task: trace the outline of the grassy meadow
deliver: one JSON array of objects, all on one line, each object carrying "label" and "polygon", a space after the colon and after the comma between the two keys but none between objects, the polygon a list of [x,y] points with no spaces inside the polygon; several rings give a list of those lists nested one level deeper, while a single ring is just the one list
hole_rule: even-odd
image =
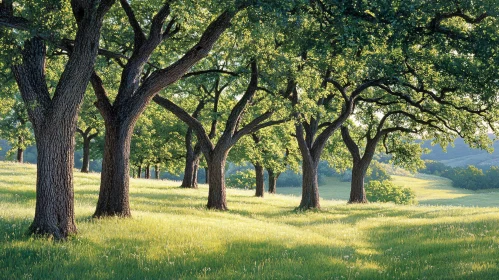
[{"label": "grassy meadow", "polygon": [[[330,179],[321,189],[322,211],[299,212],[294,210],[299,203],[299,197],[288,195],[266,195],[265,199],[253,197],[253,191],[228,189],[228,212],[205,210],[208,190],[203,184],[198,190],[180,189],[177,182],[131,179],[131,203],[133,219],[91,219],[97,199],[99,175],[75,173],[75,205],[79,234],[64,242],[33,238],[25,234],[34,214],[35,196],[35,166],[0,162],[0,279],[497,279],[499,275],[499,208],[492,207],[499,197],[499,192],[479,193],[453,189],[447,180],[432,176],[402,177],[393,176],[397,184],[406,184],[415,190],[421,206],[401,206],[390,204],[346,205],[347,185]],[[291,194],[300,188],[278,188],[278,192]],[[448,205],[467,205],[475,207],[452,206]]]}]

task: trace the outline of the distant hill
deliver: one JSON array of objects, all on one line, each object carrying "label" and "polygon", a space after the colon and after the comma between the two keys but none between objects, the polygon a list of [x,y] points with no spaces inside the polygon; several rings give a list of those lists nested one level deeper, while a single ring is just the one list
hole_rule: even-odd
[{"label": "distant hill", "polygon": [[494,152],[490,154],[485,151],[471,148],[465,143],[463,139],[460,138],[455,141],[454,147],[451,146],[447,147],[447,152],[444,152],[440,146],[431,146],[430,142],[426,142],[423,147],[430,149],[431,153],[424,155],[422,159],[439,161],[452,167],[472,165],[484,167],[488,167],[494,165],[499,166],[499,142],[494,142]]}]

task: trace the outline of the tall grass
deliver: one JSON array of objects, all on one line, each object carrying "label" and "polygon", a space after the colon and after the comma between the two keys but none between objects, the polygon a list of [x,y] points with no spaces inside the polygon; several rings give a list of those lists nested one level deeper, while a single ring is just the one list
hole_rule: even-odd
[{"label": "tall grass", "polygon": [[131,180],[132,219],[91,219],[97,199],[99,175],[75,173],[75,203],[79,233],[67,242],[58,242],[26,236],[25,232],[34,214],[35,192],[35,166],[0,162],[0,278],[11,279],[336,279],[496,279],[499,274],[499,209],[444,206],[397,206],[389,204],[348,205],[343,201],[322,199],[323,210],[303,212],[293,210],[300,203],[297,197],[282,195],[267,195],[263,199],[254,197],[252,191],[228,189],[229,211],[223,212],[206,210],[207,187],[203,185],[197,190],[178,188],[178,183],[139,179]]}]

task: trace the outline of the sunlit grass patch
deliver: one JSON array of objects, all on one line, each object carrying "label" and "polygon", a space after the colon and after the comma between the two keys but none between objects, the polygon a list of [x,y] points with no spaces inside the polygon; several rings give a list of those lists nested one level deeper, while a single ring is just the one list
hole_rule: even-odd
[{"label": "sunlit grass patch", "polygon": [[[111,218],[91,219],[98,198],[99,174],[83,174],[75,172],[75,209],[79,233],[65,242],[34,238],[24,235],[34,215],[35,166],[0,162],[0,233],[0,271],[5,279],[293,279],[495,279],[499,272],[499,208],[489,207],[429,206],[402,206],[391,204],[348,205],[345,200],[321,200],[322,210],[304,212],[294,210],[301,198],[287,195],[266,195],[264,199],[254,197],[254,191],[231,189],[227,190],[229,211],[223,212],[205,209],[208,189],[205,184],[196,190],[179,188],[180,182],[131,179],[130,195],[132,219]],[[429,196],[433,179],[414,177],[414,188]],[[446,196],[437,189],[436,196]]]}]

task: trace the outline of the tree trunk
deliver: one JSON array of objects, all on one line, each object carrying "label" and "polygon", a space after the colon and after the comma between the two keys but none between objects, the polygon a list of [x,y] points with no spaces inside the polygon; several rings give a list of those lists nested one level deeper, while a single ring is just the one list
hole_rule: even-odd
[{"label": "tree trunk", "polygon": [[142,174],[142,166],[140,165],[139,164],[138,169],[137,173],[138,171],[137,178],[141,178]]},{"label": "tree trunk", "polygon": [[209,168],[207,167],[205,167],[205,183],[208,184],[209,184]]},{"label": "tree trunk", "polygon": [[155,167],[155,179],[158,180],[160,179],[160,169],[159,164],[156,164]]},{"label": "tree trunk", "polygon": [[[129,165],[131,137],[133,129],[133,125],[128,125],[121,123],[121,125],[116,122],[110,122],[106,121],[106,127],[104,153],[102,165],[101,182],[98,203],[94,217],[112,216],[127,217],[131,216],[129,201]],[[140,177],[141,167],[139,167],[139,179]]]},{"label": "tree trunk", "polygon": [[74,129],[72,123],[65,120],[56,120],[55,123],[45,123],[43,133],[38,133],[37,137],[37,169],[36,202],[35,215],[34,220],[29,229],[30,233],[45,235],[51,235],[58,239],[63,239],[77,231],[74,216],[73,171],[72,173],[74,158]]},{"label": "tree trunk", "polygon": [[308,165],[305,161],[302,164],[302,199],[299,208],[304,209],[320,208],[319,198],[318,179],[318,166],[319,160],[315,161],[311,161]]},{"label": "tree trunk", "polygon": [[184,188],[194,188],[194,189],[198,188],[197,176],[199,165],[199,160],[200,160],[199,156],[194,153],[187,153],[186,156],[186,160],[185,164],[183,181],[181,187]]},{"label": "tree trunk", "polygon": [[19,163],[23,163],[24,154],[24,150],[22,148],[18,148],[17,153],[17,162]]},{"label": "tree trunk", "polygon": [[254,167],[255,167],[256,179],[256,189],[255,196],[258,197],[264,197],[264,171],[263,166],[259,164],[255,164]]},{"label": "tree trunk", "polygon": [[351,185],[351,189],[349,203],[367,203],[364,185],[364,180],[366,173],[369,164],[362,163],[354,163],[352,170]]},{"label": "tree trunk", "polygon": [[150,179],[151,178],[150,174],[151,176],[150,164],[147,164],[146,166],[145,177],[146,179]]},{"label": "tree trunk", "polygon": [[269,185],[268,192],[272,194],[275,194],[276,192],[276,183],[278,178],[280,174],[278,172],[277,174],[271,169],[267,169],[267,170],[269,177]]},{"label": "tree trunk", "polygon": [[90,144],[90,138],[86,137],[85,136],[83,143],[83,160],[82,165],[81,172],[88,173],[89,171],[89,162]]},{"label": "tree trunk", "polygon": [[210,161],[208,161],[209,177],[209,194],[207,208],[210,209],[227,210],[226,194],[225,179],[225,171],[226,159],[228,151],[224,153],[214,153]]}]

